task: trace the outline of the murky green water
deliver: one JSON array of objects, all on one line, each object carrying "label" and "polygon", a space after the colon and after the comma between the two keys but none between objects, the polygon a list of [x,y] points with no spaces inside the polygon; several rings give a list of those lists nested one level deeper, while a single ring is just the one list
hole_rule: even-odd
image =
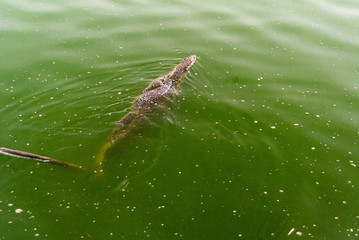
[{"label": "murky green water", "polygon": [[128,112],[132,101],[151,80],[166,73],[184,57],[196,53],[198,60],[182,87],[182,93],[162,116],[110,152],[101,174],[67,168],[4,156],[0,156],[0,239],[286,239],[290,238],[317,239],[351,239],[358,236],[359,206],[358,174],[359,65],[359,5],[357,1],[261,1],[131,1],[15,1],[1,0],[0,5],[0,100],[1,146],[32,152],[82,165],[85,169],[93,166],[97,155],[118,120]]}]

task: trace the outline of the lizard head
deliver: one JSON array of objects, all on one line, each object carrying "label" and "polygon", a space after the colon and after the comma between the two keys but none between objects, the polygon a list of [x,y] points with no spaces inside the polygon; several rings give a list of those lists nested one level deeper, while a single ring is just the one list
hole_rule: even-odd
[{"label": "lizard head", "polygon": [[195,63],[196,59],[196,55],[192,55],[192,56],[184,58],[182,60],[171,72],[166,75],[166,77],[174,82],[174,83],[179,84],[181,81],[187,74],[190,70],[192,66]]}]

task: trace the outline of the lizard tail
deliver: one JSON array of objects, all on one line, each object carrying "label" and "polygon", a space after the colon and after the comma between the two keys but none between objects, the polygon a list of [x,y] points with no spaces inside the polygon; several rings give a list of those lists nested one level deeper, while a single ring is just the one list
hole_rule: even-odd
[{"label": "lizard tail", "polygon": [[106,152],[114,145],[110,142],[106,142],[108,143],[104,144],[96,158],[96,164],[97,166],[101,166],[105,158]]}]

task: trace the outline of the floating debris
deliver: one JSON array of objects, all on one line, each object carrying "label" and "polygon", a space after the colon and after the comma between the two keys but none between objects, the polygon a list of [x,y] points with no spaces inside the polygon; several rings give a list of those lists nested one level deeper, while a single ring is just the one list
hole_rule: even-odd
[{"label": "floating debris", "polygon": [[24,211],[21,209],[17,209],[16,208],[15,213],[20,213]]}]

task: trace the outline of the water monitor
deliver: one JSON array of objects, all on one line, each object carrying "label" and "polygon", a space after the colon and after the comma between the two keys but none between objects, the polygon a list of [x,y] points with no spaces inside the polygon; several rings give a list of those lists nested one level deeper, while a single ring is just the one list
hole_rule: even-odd
[{"label": "water monitor", "polygon": [[[192,56],[184,58],[174,69],[167,74],[153,80],[134,101],[131,108],[131,111],[118,121],[115,128],[110,135],[110,140],[101,150],[97,159],[98,164],[101,164],[108,149],[118,142],[119,142],[135,129],[140,122],[149,117],[159,109],[166,105],[169,101],[173,101],[179,91],[182,80],[187,74],[196,60],[196,56],[192,54]],[[1,147],[0,152],[2,154],[17,157],[30,159],[71,167],[76,167],[81,168],[81,166],[39,155],[12,149]]]}]

